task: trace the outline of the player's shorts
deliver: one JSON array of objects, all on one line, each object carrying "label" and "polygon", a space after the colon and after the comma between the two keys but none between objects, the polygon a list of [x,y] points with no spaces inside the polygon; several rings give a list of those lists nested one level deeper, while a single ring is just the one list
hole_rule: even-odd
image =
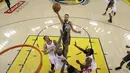
[{"label": "player's shorts", "polygon": [[111,9],[110,12],[111,15],[114,16],[116,15],[116,10]]},{"label": "player's shorts", "polygon": [[50,56],[51,55],[47,55],[49,56],[49,58],[51,64],[55,64],[55,55]]},{"label": "player's shorts", "polygon": [[116,13],[116,4],[115,2],[109,13],[111,13],[111,14],[113,17]]},{"label": "player's shorts", "polygon": [[110,2],[108,4],[109,9],[110,8],[112,7],[112,6]]},{"label": "player's shorts", "polygon": [[130,55],[126,55],[123,59],[124,62],[126,62],[130,61]]}]

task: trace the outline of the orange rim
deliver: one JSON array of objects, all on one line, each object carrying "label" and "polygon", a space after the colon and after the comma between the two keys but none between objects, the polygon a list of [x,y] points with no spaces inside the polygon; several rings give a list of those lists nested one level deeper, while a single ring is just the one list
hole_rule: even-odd
[{"label": "orange rim", "polygon": [[10,47],[6,49],[1,52],[0,51],[0,55],[1,55],[9,51],[19,47],[30,47],[36,50],[40,55],[40,63],[38,67],[34,73],[39,73],[42,67],[42,60],[43,60],[41,51],[36,47],[31,45],[25,44],[21,45],[17,45]]}]

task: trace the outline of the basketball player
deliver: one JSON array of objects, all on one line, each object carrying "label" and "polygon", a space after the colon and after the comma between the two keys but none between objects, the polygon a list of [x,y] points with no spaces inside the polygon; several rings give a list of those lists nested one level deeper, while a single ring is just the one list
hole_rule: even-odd
[{"label": "basketball player", "polygon": [[116,14],[116,0],[111,0],[106,2],[108,2],[108,5],[104,14],[102,15],[106,15],[106,13],[109,7],[110,9],[111,7],[111,10],[109,14],[109,18],[108,22],[112,23],[112,16],[115,16]]},{"label": "basketball player", "polygon": [[62,19],[58,12],[54,12],[57,14],[60,21],[62,25],[63,36],[62,39],[63,45],[63,49],[64,53],[63,53],[66,58],[67,56],[68,51],[68,47],[70,44],[70,38],[71,40],[70,32],[71,30],[76,33],[81,33],[81,31],[78,31],[73,28],[72,24],[69,20],[69,15],[67,14],[64,15],[64,20]]},{"label": "basketball player", "polygon": [[[55,66],[56,66],[55,70],[61,69],[61,73],[64,73],[64,69],[67,70],[68,73],[76,73],[77,69],[75,68],[74,67],[68,64],[68,62],[67,61],[66,58],[63,56],[63,51],[62,48],[59,47],[56,49],[56,51],[55,51]],[[59,38],[58,43],[60,45],[60,41],[61,41],[62,34],[61,34],[61,37]],[[62,32],[61,32],[62,33]]]},{"label": "basketball player", "polygon": [[[52,41],[52,40],[50,40],[50,38],[48,36],[44,36],[44,39],[46,41],[46,44],[45,44],[45,50],[43,51],[45,54],[48,54],[49,58],[51,62],[51,71],[49,71],[49,73],[54,73],[55,72],[55,70],[57,70],[62,68],[63,62],[62,61],[67,59],[63,56],[63,52],[62,49],[60,48],[61,47],[60,44],[61,44],[61,37],[62,37],[62,34],[61,34],[61,36],[59,37],[58,42],[55,41],[55,40]],[[67,66],[65,66],[65,69],[67,69]],[[48,52],[46,50],[48,50]],[[54,65],[56,65],[54,66]],[[62,33],[62,32],[61,32]]]},{"label": "basketball player", "polygon": [[45,35],[47,36],[44,36],[43,40],[44,39],[46,43],[45,43],[43,52],[46,56],[48,54],[51,64],[51,71],[54,72],[55,70],[54,71],[55,59],[55,54],[54,54],[57,47],[59,47],[58,43],[54,40],[52,40],[48,37],[50,36]]},{"label": "basketball player", "polygon": [[[85,60],[85,63],[83,64],[79,62],[81,61],[77,60],[75,61],[80,65],[81,71],[81,73],[91,73],[92,72],[92,68],[89,67],[91,67],[92,59],[89,57],[88,56]],[[96,70],[95,68],[94,72]]]},{"label": "basketball player", "polygon": [[108,8],[111,8],[111,10],[114,5],[114,0],[106,0],[107,4],[108,3],[105,13],[102,15],[106,15],[106,14],[108,10]]},{"label": "basketball player", "polygon": [[125,56],[120,64],[120,66],[115,68],[115,70],[119,70],[123,68],[122,67],[124,64],[125,63],[129,61],[129,62],[126,67],[130,70],[130,51],[127,51],[127,55]]},{"label": "basketball player", "polygon": [[[66,62],[65,60],[60,73],[64,73],[64,66],[67,65],[67,73],[90,73],[92,71],[87,69],[87,72],[85,69],[81,71],[72,66],[73,65],[68,64],[67,60]],[[86,59],[87,64],[88,63],[91,62],[91,61],[90,57],[89,59]],[[83,66],[85,67],[86,66],[81,64],[78,60],[76,62],[81,65],[82,65],[82,66],[83,69]]]},{"label": "basketball player", "polygon": [[10,11],[11,11],[11,9],[10,4],[11,6],[10,0],[5,0],[6,3]]},{"label": "basketball player", "polygon": [[[62,48],[60,46],[58,47],[57,48],[54,53],[55,53],[55,66],[56,64],[55,70],[61,69],[64,63],[63,61],[66,61],[66,58],[64,57]],[[58,41],[58,45],[62,44],[61,43],[61,39],[63,36],[61,29],[60,31],[61,35]],[[67,70],[67,65],[65,65],[64,69]]]},{"label": "basketball player", "polygon": [[91,72],[96,70],[97,68],[96,63],[93,58],[94,51],[92,50],[94,49],[88,48],[90,49],[86,48],[86,50],[82,49],[81,47],[77,46],[77,45],[76,41],[74,45],[76,47],[85,54],[86,54],[86,56],[85,63],[83,64],[79,62],[81,61],[77,60],[76,62],[80,65],[82,72],[83,73],[91,73]]},{"label": "basketball player", "polygon": [[[62,48],[60,48],[56,50],[55,55],[54,62],[55,60],[55,70],[57,70],[61,69],[64,63],[63,61],[67,59],[63,56],[63,52]],[[64,69],[67,70],[67,65],[65,65]],[[52,73],[54,73],[53,71]]]}]

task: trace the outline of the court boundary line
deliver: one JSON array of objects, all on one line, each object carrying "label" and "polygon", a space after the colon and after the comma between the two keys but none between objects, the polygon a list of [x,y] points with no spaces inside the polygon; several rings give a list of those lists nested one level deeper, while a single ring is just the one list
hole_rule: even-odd
[{"label": "court boundary line", "polygon": [[[43,56],[42,56],[42,52],[39,50],[39,48],[36,47],[28,44],[13,45],[15,46],[10,47],[2,51],[2,52],[0,52],[0,55],[3,55],[5,53],[11,50],[18,48],[18,47],[29,47],[35,49],[39,54],[40,55],[40,63],[36,70],[34,73],[39,73],[41,70],[43,64],[42,60],[43,61]],[[22,48],[23,49],[23,48]],[[24,49],[25,49],[25,48]]]},{"label": "court boundary line", "polygon": [[[8,72],[13,64],[14,64],[14,62],[20,53],[22,48],[23,48],[22,46],[19,52],[18,52],[11,64],[8,68],[6,72],[7,73],[8,73]],[[28,35],[26,39],[23,44],[25,44],[30,36]]]},{"label": "court boundary line", "polygon": [[103,48],[103,47],[99,38],[98,39],[99,43],[101,47],[101,49],[103,53],[104,58],[106,63],[107,68],[109,73],[111,73],[109,69],[108,63],[106,58],[105,55]]},{"label": "court boundary line", "polygon": [[[21,73],[21,72],[23,69],[27,61],[29,56],[30,56],[31,52],[32,52],[32,49],[30,49],[31,51],[29,51],[28,55],[27,55],[23,64],[20,70],[18,71]],[[33,44],[31,45],[34,46],[37,40],[35,40]],[[37,37],[35,38],[37,39]],[[30,35],[29,36],[30,38]],[[28,37],[28,39],[29,39],[29,38]]]},{"label": "court boundary line", "polygon": [[[1,25],[0,28],[11,25],[18,23],[23,22],[34,20],[42,19],[47,18],[56,18],[56,16],[51,16],[47,17],[39,17],[28,19],[27,19],[16,21],[9,23]],[[119,26],[115,24],[111,23],[113,24],[103,21],[99,20],[94,19],[96,20],[93,20],[94,21],[100,22],[101,23],[105,23],[102,25],[107,25],[105,24],[110,25],[117,28],[124,30],[128,32],[130,32],[130,30],[125,27],[125,28],[121,26]],[[81,19],[88,20],[92,20],[91,18],[81,17],[69,17],[72,18]],[[119,23],[118,22],[118,24],[119,24]]]}]

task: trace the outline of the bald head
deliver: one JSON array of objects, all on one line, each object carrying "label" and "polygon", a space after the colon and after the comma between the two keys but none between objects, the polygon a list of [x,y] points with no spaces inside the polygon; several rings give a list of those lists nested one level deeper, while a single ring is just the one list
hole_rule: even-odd
[{"label": "bald head", "polygon": [[61,56],[63,52],[61,51],[63,51],[62,48],[60,48],[57,50],[57,54],[60,56]]}]

